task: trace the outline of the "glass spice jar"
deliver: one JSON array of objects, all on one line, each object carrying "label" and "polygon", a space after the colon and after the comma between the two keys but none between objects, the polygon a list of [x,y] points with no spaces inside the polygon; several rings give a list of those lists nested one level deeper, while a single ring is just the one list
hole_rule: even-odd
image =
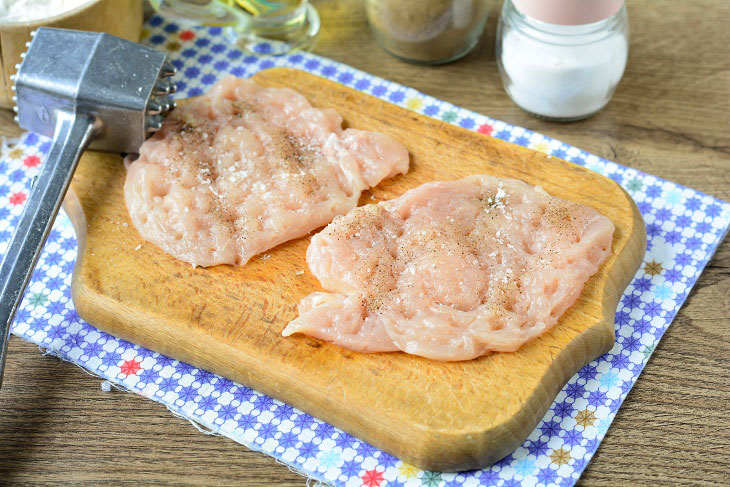
[{"label": "glass spice jar", "polygon": [[628,21],[624,0],[504,0],[498,27],[496,51],[498,65],[505,89],[514,103],[535,116],[554,121],[572,121],[587,118],[599,111],[610,101],[625,69],[628,53]]},{"label": "glass spice jar", "polygon": [[488,16],[490,0],[366,0],[366,12],[372,30],[379,45],[392,55],[405,61],[422,64],[437,64],[446,63],[461,58],[474,48],[481,35]]}]

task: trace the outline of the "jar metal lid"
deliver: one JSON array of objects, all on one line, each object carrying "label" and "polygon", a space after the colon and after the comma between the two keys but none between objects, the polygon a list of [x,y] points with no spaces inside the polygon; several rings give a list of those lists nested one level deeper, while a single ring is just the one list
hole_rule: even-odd
[{"label": "jar metal lid", "polygon": [[523,14],[546,23],[562,25],[580,25],[594,23],[608,18],[616,14],[624,4],[626,0],[512,0],[515,7]]}]

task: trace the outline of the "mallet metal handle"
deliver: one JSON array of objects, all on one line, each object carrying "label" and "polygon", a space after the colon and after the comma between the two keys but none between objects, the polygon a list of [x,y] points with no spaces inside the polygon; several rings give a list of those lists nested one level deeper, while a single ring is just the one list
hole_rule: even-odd
[{"label": "mallet metal handle", "polygon": [[22,299],[25,289],[67,190],[81,155],[95,134],[94,118],[60,110],[56,114],[56,124],[52,144],[47,159],[41,168],[9,244],[0,266],[0,386],[1,386],[11,323]]}]

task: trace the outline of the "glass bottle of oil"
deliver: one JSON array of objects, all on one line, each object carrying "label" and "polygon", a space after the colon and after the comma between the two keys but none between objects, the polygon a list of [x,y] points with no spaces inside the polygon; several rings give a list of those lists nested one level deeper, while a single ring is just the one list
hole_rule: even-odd
[{"label": "glass bottle of oil", "polygon": [[259,54],[281,55],[296,50],[308,50],[313,46],[320,29],[320,20],[315,8],[306,0],[150,0],[151,5],[162,14],[183,22],[213,26],[226,27],[229,35],[242,49]]}]

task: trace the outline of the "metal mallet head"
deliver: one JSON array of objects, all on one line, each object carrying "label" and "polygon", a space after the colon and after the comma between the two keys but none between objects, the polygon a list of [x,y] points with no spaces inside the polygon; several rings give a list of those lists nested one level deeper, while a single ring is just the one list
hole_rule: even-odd
[{"label": "metal mallet head", "polygon": [[55,115],[58,111],[66,111],[90,118],[97,124],[95,137],[91,144],[92,149],[119,152],[136,152],[149,133],[160,128],[164,114],[173,108],[174,104],[168,95],[175,91],[175,85],[166,79],[176,71],[166,60],[166,55],[151,48],[106,34],[40,27],[34,34],[15,77],[17,120],[21,128],[48,136],[53,136],[56,124]]},{"label": "metal mallet head", "polygon": [[41,27],[34,34],[14,77],[16,120],[21,128],[54,138],[47,157],[34,183],[32,190],[0,266],[0,385],[4,365],[9,329],[23,293],[82,153],[88,147],[105,151],[135,153],[147,137],[161,127],[164,115],[175,106],[168,95],[175,91],[175,85],[166,79],[175,73],[175,68],[167,62],[165,54],[145,46],[105,34]]}]

